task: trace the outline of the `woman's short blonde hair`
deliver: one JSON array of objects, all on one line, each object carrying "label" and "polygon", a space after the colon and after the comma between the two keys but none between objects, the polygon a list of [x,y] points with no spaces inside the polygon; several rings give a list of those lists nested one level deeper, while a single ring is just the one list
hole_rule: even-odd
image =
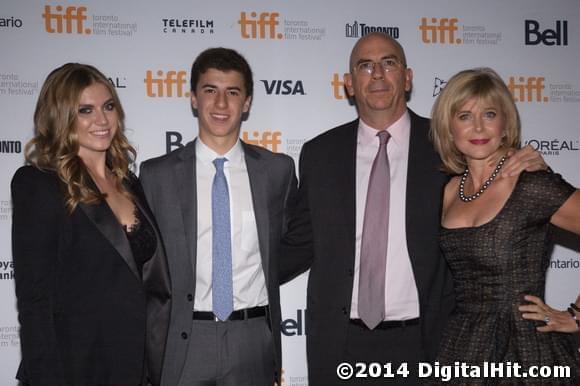
[{"label": "woman's short blonde hair", "polygon": [[115,89],[106,76],[94,67],[86,64],[68,63],[50,72],[41,89],[34,114],[34,136],[24,149],[27,162],[41,169],[54,171],[65,185],[65,203],[71,213],[79,203],[97,203],[105,197],[95,188],[84,164],[78,155],[79,147],[77,129],[77,118],[81,94],[88,87],[96,83],[104,85],[111,94],[118,116],[118,129],[106,154],[107,165],[113,174],[119,191],[129,195],[121,182],[129,175],[129,167],[134,163],[135,151],[128,141],[124,133],[124,112]]},{"label": "woman's short blonde hair", "polygon": [[465,170],[466,164],[464,156],[456,147],[453,140],[451,128],[453,117],[465,103],[474,98],[497,106],[505,116],[505,122],[504,135],[501,146],[506,149],[511,148],[519,148],[521,131],[519,115],[512,95],[506,85],[496,72],[489,68],[475,68],[462,71],[456,74],[449,80],[433,105],[431,120],[431,130],[430,134],[435,148],[442,160],[445,171],[454,174],[460,174]]}]

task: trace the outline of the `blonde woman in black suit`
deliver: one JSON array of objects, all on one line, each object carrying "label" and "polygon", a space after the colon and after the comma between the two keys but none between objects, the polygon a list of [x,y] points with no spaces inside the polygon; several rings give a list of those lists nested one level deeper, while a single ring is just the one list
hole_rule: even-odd
[{"label": "blonde woman in black suit", "polygon": [[124,114],[117,94],[105,76],[92,66],[69,62],[53,71],[46,80],[41,90],[34,115],[35,135],[26,148],[27,165],[17,171],[12,181],[13,219],[12,237],[16,292],[21,334],[22,361],[16,378],[32,385],[132,385],[159,383],[170,309],[170,281],[160,236],[137,179],[129,170],[136,154],[124,135]]}]

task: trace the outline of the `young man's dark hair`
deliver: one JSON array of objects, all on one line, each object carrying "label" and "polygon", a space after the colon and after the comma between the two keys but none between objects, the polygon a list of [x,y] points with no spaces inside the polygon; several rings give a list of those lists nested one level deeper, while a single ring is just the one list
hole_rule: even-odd
[{"label": "young man's dark hair", "polygon": [[253,96],[253,78],[251,69],[248,63],[244,57],[236,51],[228,48],[219,47],[217,48],[210,48],[199,54],[192,65],[190,86],[193,93],[195,93],[197,84],[201,75],[210,69],[214,69],[225,72],[230,71],[237,71],[243,76],[245,89],[247,96]]}]

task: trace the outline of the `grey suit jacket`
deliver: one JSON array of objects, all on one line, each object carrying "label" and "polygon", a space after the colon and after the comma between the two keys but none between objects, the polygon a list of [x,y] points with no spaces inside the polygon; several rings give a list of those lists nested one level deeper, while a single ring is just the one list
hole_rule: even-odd
[{"label": "grey suit jacket", "polygon": [[[197,237],[197,210],[196,187],[195,140],[184,147],[166,155],[144,162],[141,167],[140,178],[148,201],[157,220],[166,249],[172,283],[172,312],[162,378],[162,385],[174,386],[178,384],[184,365],[189,344],[196,344],[195,337],[191,336],[192,316],[195,292]],[[267,286],[277,372],[272,377],[279,381],[281,365],[281,348],[280,329],[281,315],[279,297],[278,259],[279,244],[287,222],[287,208],[294,199],[297,185],[293,160],[286,155],[273,153],[265,149],[242,142],[249,177],[263,268]]]}]

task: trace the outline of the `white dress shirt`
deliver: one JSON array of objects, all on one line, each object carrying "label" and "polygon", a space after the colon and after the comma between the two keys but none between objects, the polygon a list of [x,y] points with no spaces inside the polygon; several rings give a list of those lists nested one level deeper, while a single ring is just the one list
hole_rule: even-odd
[{"label": "white dress shirt", "polygon": [[[385,320],[405,320],[419,317],[419,307],[418,292],[407,247],[406,230],[406,191],[410,134],[410,116],[406,111],[403,116],[390,127],[386,128],[391,136],[387,146],[390,170],[390,187],[389,224],[385,284]],[[350,318],[358,318],[358,304],[360,257],[364,216],[370,172],[379,147],[378,130],[370,127],[360,119],[357,137],[356,170],[356,236],[354,276],[354,280]]]},{"label": "white dress shirt", "polygon": [[255,217],[249,179],[243,150],[240,140],[224,155],[219,155],[206,145],[198,138],[196,142],[197,231],[196,281],[194,311],[212,311],[212,208],[211,201],[213,180],[216,170],[212,160],[225,157],[224,172],[228,185],[230,204],[232,247],[232,270],[233,280],[234,310],[260,306],[268,304],[267,290],[264,276],[259,248],[257,227]]}]

